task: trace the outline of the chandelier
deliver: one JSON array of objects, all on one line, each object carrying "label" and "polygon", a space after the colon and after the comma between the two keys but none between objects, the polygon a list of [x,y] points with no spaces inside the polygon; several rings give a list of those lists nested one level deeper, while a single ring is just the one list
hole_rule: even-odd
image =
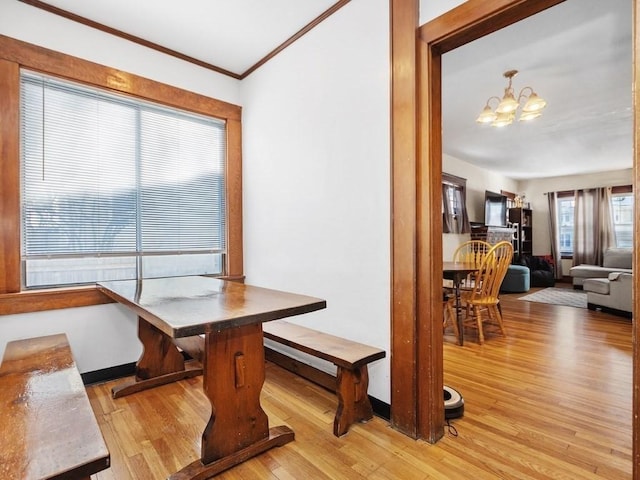
[{"label": "chandelier", "polygon": [[[508,78],[508,85],[505,89],[503,99],[493,96],[488,99],[484,108],[476,120],[478,123],[487,124],[497,127],[503,127],[511,124],[515,119],[521,100],[526,99],[526,102],[519,113],[518,121],[528,121],[536,118],[541,115],[541,111],[546,105],[546,101],[541,98],[535,93],[531,87],[527,86],[521,89],[517,99],[516,99],[512,85],[512,80],[519,70],[510,70],[503,73],[503,77]],[[499,102],[494,112],[490,105],[490,102],[495,99]]]}]

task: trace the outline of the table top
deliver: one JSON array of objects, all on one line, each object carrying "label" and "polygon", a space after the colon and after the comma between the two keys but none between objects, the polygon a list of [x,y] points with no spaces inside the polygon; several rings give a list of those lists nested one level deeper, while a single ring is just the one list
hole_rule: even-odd
[{"label": "table top", "polygon": [[456,285],[461,282],[463,278],[469,274],[478,270],[478,267],[472,262],[465,262],[443,261],[443,277],[446,279],[452,280]]},{"label": "table top", "polygon": [[168,335],[174,338],[196,335],[298,315],[326,308],[326,301],[318,298],[243,284],[236,282],[200,276],[98,282],[97,287],[103,293],[133,310],[140,316]]},{"label": "table top", "polygon": [[443,272],[468,272],[466,273],[472,272],[478,270],[478,266],[472,262],[465,262],[443,261]]}]

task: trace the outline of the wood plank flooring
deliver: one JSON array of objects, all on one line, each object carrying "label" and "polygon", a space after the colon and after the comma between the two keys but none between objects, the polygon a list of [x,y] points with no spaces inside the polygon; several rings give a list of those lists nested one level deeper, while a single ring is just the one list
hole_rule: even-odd
[{"label": "wood plank flooring", "polygon": [[[384,419],[376,418],[369,423],[353,425],[347,435],[337,439],[331,432],[337,400],[333,394],[269,363],[261,401],[272,426],[282,424],[292,426],[297,440],[250,460],[216,477],[221,480],[244,479],[494,479],[631,479],[631,405],[632,359],[631,322],[627,319],[589,310],[519,301],[520,293],[501,296],[508,338],[488,332],[484,346],[477,345],[474,331],[468,330],[464,347],[455,346],[453,336],[447,331],[444,348],[445,383],[461,392],[465,400],[465,417],[453,421],[458,437],[448,433],[435,445],[411,439],[392,429]],[[91,477],[98,480],[162,479],[199,457],[200,436],[211,409],[203,395],[201,376],[115,400],[110,397],[110,388],[122,380],[88,387],[88,394],[111,453],[112,468]]]}]

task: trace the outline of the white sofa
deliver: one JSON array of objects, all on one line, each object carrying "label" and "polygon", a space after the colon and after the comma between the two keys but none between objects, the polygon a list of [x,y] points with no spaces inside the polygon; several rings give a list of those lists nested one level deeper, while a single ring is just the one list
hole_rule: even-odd
[{"label": "white sofa", "polygon": [[614,272],[609,274],[607,278],[589,278],[584,280],[583,284],[583,288],[587,293],[588,309],[593,310],[600,308],[611,313],[624,315],[631,318],[632,310],[632,290],[633,276],[631,273],[619,272]]},{"label": "white sofa", "polygon": [[610,273],[617,272],[632,273],[632,249],[622,248],[612,248],[605,251],[603,257],[603,266],[584,264],[572,267],[570,271],[574,288],[581,288],[585,280],[591,278],[602,278],[607,279]]}]

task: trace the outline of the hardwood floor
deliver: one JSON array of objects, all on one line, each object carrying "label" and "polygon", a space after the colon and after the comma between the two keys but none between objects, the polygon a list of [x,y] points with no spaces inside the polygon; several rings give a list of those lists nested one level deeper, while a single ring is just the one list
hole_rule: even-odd
[{"label": "hardwood floor", "polygon": [[[627,319],[584,309],[541,304],[517,300],[522,294],[501,295],[507,338],[488,332],[484,346],[477,345],[474,331],[467,330],[464,348],[455,345],[453,335],[446,333],[444,349],[445,383],[460,391],[465,400],[465,416],[452,422],[459,436],[448,433],[435,445],[411,439],[390,428],[386,421],[377,417],[369,423],[353,425],[348,434],[338,439],[331,432],[337,400],[333,394],[271,364],[267,364],[267,377],[261,401],[272,425],[287,424],[296,432],[296,440],[250,460],[216,477],[221,480],[242,479],[555,479],[631,479],[631,405],[632,359],[631,322]],[[88,387],[89,397],[111,453],[112,468],[91,477],[98,480],[162,479],[199,457],[201,433],[210,412],[199,377],[113,400],[109,391],[118,381]]]}]

